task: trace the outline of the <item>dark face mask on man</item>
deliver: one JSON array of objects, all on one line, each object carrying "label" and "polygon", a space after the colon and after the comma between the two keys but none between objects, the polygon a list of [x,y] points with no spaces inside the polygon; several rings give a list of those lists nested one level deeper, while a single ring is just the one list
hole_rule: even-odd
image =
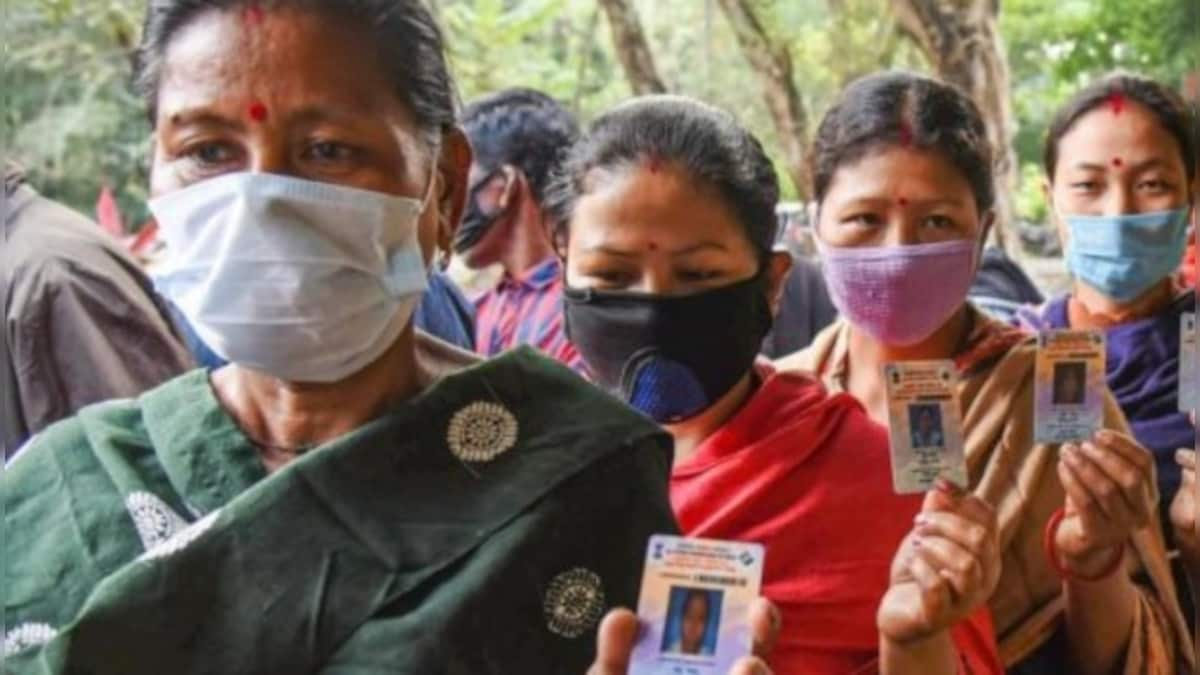
[{"label": "dark face mask on man", "polygon": [[463,217],[454,239],[453,246],[455,252],[461,254],[478,244],[505,212],[505,208],[497,207],[486,211],[479,203],[480,192],[486,187],[499,175],[505,175],[503,167],[490,172],[469,189]]},{"label": "dark face mask on man", "polygon": [[729,392],[750,369],[772,324],[772,314],[767,299],[764,277],[760,274],[746,280],[684,296],[669,296],[568,287],[563,291],[567,335],[584,359],[597,383],[618,395],[622,400],[660,424],[679,423],[704,412]]}]

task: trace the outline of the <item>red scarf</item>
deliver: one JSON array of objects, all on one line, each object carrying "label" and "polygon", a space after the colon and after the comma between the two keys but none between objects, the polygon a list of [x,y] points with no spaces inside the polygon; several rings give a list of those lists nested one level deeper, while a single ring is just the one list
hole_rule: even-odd
[{"label": "red scarf", "polygon": [[[876,672],[878,638],[875,615],[888,583],[891,561],[921,507],[921,496],[897,496],[893,492],[886,430],[870,421],[861,405],[849,395],[829,395],[820,383],[796,372],[775,373],[767,364],[757,366],[762,385],[741,410],[698,448],[696,454],[673,469],[670,495],[680,525],[687,535],[758,542],[766,547],[763,593],[783,612],[783,630],[770,663],[777,674],[836,675]],[[1001,673],[990,618],[986,608],[954,630],[955,640],[971,673]]]}]

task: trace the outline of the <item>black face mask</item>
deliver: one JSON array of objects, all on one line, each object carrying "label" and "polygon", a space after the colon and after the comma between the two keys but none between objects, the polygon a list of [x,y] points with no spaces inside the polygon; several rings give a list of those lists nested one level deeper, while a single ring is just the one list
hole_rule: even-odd
[{"label": "black face mask", "polygon": [[469,189],[467,199],[466,209],[460,225],[455,236],[453,247],[456,253],[463,253],[477,244],[503,214],[504,209],[496,209],[490,212],[484,211],[478,204],[478,193],[503,169],[495,169]]},{"label": "black face mask", "polygon": [[750,369],[773,322],[761,275],[730,285],[685,296],[662,296],[628,292],[570,288],[563,290],[567,334],[599,384],[617,393],[624,401],[661,424],[682,422],[708,409],[732,389]]}]

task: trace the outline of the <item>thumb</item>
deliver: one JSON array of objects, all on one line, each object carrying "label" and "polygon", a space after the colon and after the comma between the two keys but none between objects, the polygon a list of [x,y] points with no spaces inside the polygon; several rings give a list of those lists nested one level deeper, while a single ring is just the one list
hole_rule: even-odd
[{"label": "thumb", "polygon": [[600,625],[597,638],[597,650],[595,663],[588,671],[588,675],[626,675],[639,628],[636,615],[626,609],[616,609],[608,614]]}]

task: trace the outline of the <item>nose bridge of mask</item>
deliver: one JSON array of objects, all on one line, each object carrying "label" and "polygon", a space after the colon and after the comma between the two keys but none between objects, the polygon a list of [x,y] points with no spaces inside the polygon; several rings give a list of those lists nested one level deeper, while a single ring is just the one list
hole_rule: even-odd
[{"label": "nose bridge of mask", "polygon": [[1171,254],[1178,248],[1181,253],[1186,243],[1186,209],[1114,216],[1067,216],[1070,233],[1071,245],[1081,253],[1113,258]]}]

